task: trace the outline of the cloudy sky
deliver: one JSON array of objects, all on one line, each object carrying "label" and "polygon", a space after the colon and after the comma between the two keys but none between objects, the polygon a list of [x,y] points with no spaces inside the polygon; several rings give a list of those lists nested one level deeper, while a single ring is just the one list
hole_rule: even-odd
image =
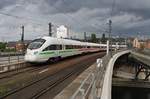
[{"label": "cloudy sky", "polygon": [[63,24],[69,26],[72,34],[72,35],[81,38],[83,37],[83,32],[85,31],[90,34],[91,33],[96,33],[100,35],[108,29],[108,20],[110,19],[110,15],[112,10],[113,1],[115,1],[114,7],[111,19],[112,19],[113,31],[113,35],[131,36],[135,36],[138,34],[150,35],[150,0],[0,0],[0,41],[7,40],[19,40],[20,38],[21,30],[21,26],[24,25],[25,27],[25,39],[33,39],[48,34],[48,22],[52,22],[54,26],[52,27],[54,28],[59,25]]}]

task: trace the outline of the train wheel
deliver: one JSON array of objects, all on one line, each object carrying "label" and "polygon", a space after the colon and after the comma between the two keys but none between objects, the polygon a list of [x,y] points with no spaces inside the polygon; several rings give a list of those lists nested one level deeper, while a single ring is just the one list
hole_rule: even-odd
[{"label": "train wheel", "polygon": [[59,56],[55,58],[56,63],[57,61],[61,60],[61,56]]},{"label": "train wheel", "polygon": [[53,63],[58,61],[61,60],[61,56],[57,57],[51,58],[49,58],[48,62],[49,62]]},{"label": "train wheel", "polygon": [[47,62],[49,63],[53,63],[54,62],[54,58],[49,58]]}]

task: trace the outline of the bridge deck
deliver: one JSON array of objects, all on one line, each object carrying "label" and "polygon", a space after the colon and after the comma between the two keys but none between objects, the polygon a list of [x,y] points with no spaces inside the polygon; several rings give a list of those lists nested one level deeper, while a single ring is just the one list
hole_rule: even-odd
[{"label": "bridge deck", "polygon": [[148,68],[150,68],[150,56],[148,55],[143,54],[135,52],[132,52],[131,54],[133,58],[134,58],[138,61],[144,63],[146,65],[147,65]]},{"label": "bridge deck", "polygon": [[139,80],[128,79],[118,78],[113,78],[113,83],[112,81],[113,86],[117,86],[126,87],[133,87],[146,88],[150,88],[150,81],[141,80],[137,79]]}]

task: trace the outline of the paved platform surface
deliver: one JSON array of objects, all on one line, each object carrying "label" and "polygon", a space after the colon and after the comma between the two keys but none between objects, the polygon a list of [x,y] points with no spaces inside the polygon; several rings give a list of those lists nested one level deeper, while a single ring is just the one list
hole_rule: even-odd
[{"label": "paved platform surface", "polygon": [[71,97],[79,87],[83,81],[88,75],[96,70],[96,63],[94,64],[88,68],[83,72],[70,84],[64,89],[56,96],[55,97],[54,99],[70,99]]}]

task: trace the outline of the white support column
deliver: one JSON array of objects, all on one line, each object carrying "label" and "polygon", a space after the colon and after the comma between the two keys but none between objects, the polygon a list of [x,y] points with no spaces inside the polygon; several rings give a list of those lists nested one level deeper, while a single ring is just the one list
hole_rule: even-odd
[{"label": "white support column", "polygon": [[109,41],[107,39],[107,51],[106,53],[108,56],[109,52]]},{"label": "white support column", "polygon": [[119,45],[117,41],[116,43],[116,50],[120,49],[119,48]]}]

